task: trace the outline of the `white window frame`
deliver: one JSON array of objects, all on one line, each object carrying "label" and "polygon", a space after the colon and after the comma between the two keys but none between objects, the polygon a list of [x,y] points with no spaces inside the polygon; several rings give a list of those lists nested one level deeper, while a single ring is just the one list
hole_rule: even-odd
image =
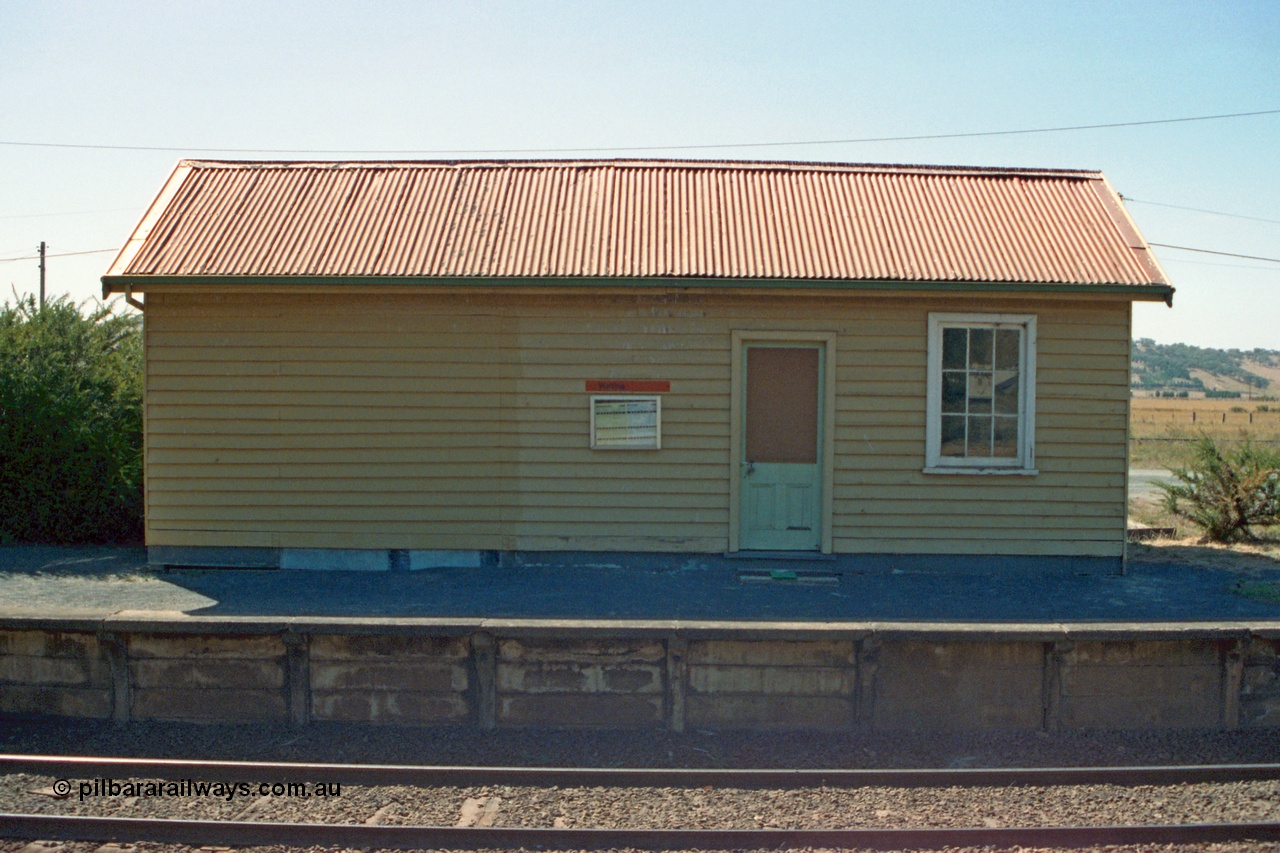
[{"label": "white window frame", "polygon": [[[662,416],[662,404],[661,395],[610,394],[608,395],[591,395],[590,400],[590,448],[594,450],[661,450]],[[598,444],[596,430],[597,402],[625,402],[653,402],[655,415],[654,438],[651,443],[639,444]]]},{"label": "white window frame", "polygon": [[[1000,474],[1035,475],[1035,405],[1037,336],[1035,315],[963,313],[931,313],[928,318],[927,365],[926,474]],[[942,359],[943,329],[948,327],[1017,328],[1023,331],[1019,375],[1018,449],[1016,457],[945,457],[941,455]]]}]

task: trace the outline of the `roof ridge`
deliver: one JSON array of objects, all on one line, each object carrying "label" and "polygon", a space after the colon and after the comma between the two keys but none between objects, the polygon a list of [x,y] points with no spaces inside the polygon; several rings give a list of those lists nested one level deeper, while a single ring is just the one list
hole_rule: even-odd
[{"label": "roof ridge", "polygon": [[824,161],[675,159],[661,158],[621,158],[523,159],[519,158],[386,160],[235,160],[186,158],[179,164],[196,168],[315,168],[319,169],[444,168],[664,168],[710,169],[723,170],[821,172],[946,175],[958,176],[1063,178],[1101,180],[1101,170],[1034,167],[869,163]]}]

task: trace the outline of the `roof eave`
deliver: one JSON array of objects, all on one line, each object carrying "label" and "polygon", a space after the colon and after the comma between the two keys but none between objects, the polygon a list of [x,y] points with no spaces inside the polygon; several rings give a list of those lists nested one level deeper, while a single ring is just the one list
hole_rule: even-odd
[{"label": "roof eave", "polygon": [[120,278],[133,261],[172,200],[193,168],[189,161],[184,160],[179,162],[131,235],[119,252],[103,278],[103,299],[112,293],[107,283],[108,278]]},{"label": "roof eave", "polygon": [[371,286],[454,288],[488,287],[498,289],[528,287],[580,288],[585,287],[616,288],[700,288],[720,290],[942,291],[947,292],[992,293],[1094,294],[1125,295],[1136,301],[1163,301],[1171,305],[1174,288],[1166,283],[1104,283],[895,280],[714,278],[668,277],[619,278],[573,277],[476,277],[454,278],[411,276],[288,276],[111,275],[102,276],[104,295],[124,292],[126,287],[142,292],[156,286],[223,288]]}]

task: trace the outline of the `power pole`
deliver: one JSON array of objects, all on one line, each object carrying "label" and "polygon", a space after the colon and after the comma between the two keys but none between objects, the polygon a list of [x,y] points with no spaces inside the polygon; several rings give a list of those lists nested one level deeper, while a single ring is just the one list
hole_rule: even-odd
[{"label": "power pole", "polygon": [[46,243],[42,240],[39,246],[39,290],[40,308],[43,309],[45,302],[45,278],[46,264],[45,260],[46,250]]}]

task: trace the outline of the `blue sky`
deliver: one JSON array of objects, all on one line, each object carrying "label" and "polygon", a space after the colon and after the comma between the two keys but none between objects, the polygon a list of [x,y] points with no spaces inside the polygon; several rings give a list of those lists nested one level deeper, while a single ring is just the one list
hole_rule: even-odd
[{"label": "blue sky", "polygon": [[[482,156],[489,150],[592,149],[563,156],[659,156],[1093,168],[1105,171],[1149,241],[1280,258],[1280,115],[1063,133],[873,143],[643,151],[602,149],[924,135],[1109,123],[1280,109],[1280,3],[982,3],[522,2],[518,3],[0,2],[0,141],[171,148],[162,152],[0,145],[0,259],[31,254],[42,239],[54,254],[118,247],[181,156],[253,158],[376,156],[362,152],[397,150],[407,157]],[[1167,342],[1280,349],[1280,265],[1159,248],[1158,254],[1178,291],[1174,306],[1138,304],[1134,334]],[[47,289],[82,300],[95,296],[110,253],[50,258]],[[37,289],[36,264],[0,262],[0,300]],[[211,152],[213,148],[319,150],[325,155]],[[1142,202],[1208,209],[1274,222],[1205,214]]]}]

